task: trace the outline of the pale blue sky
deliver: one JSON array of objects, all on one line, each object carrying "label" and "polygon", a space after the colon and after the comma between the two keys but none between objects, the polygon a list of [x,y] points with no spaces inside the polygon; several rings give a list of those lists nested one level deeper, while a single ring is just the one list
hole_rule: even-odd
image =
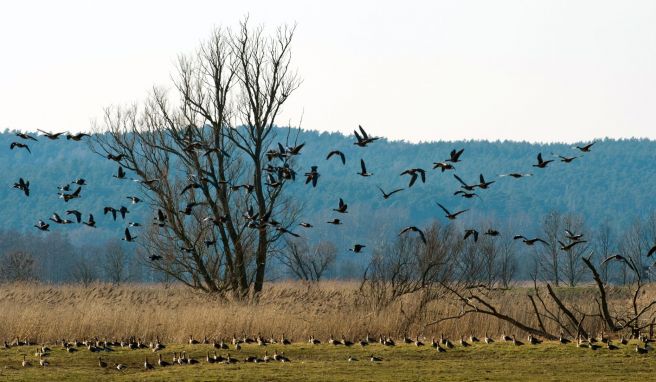
[{"label": "pale blue sky", "polygon": [[279,121],[297,123],[302,115],[305,129],[351,132],[359,123],[375,134],[410,141],[449,139],[505,139],[539,141],[571,141],[605,137],[656,137],[656,1],[456,1],[332,1],[323,3],[308,1],[37,1],[3,2],[0,11],[0,127],[27,130],[39,126],[51,130],[89,130],[90,121],[99,116],[104,106],[138,101],[154,84],[167,86],[177,53],[191,52],[215,25],[234,26],[247,12],[253,21],[272,28],[281,23],[299,23],[294,48],[295,63],[304,82]]}]

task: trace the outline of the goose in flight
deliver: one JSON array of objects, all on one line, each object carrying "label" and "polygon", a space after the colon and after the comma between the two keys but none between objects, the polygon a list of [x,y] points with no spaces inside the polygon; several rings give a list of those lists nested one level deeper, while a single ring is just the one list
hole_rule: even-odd
[{"label": "goose in flight", "polygon": [[531,166],[538,168],[546,168],[549,163],[553,162],[553,160],[543,160],[541,153],[540,152],[537,156],[537,159],[538,163]]},{"label": "goose in flight", "polygon": [[544,240],[540,238],[535,238],[529,239],[522,235],[516,235],[512,238],[515,240],[519,240],[521,239],[526,245],[531,246],[535,244],[537,242],[543,243],[544,245],[549,246],[549,244]]},{"label": "goose in flight", "polygon": [[369,144],[380,138],[376,137],[370,137],[366,132],[361,125],[358,125],[359,130],[362,135],[358,134],[358,130],[354,130],[354,134],[357,141],[353,144],[361,147],[365,147]]},{"label": "goose in flight", "polygon": [[362,158],[360,162],[361,168],[361,172],[356,173],[364,177],[368,177],[373,175],[373,173],[368,173],[366,167],[365,163],[363,159]]},{"label": "goose in flight", "polygon": [[500,236],[500,232],[497,230],[492,229],[488,229],[484,234],[492,237]]},{"label": "goose in flight", "polygon": [[425,245],[427,243],[426,240],[425,236],[422,230],[415,226],[409,226],[404,228],[400,231],[399,236],[404,234],[408,232],[416,232],[418,233],[420,238]]},{"label": "goose in flight", "polygon": [[25,133],[18,132],[14,134],[22,139],[27,140],[39,141],[37,139],[32,136],[29,135]]},{"label": "goose in flight", "polygon": [[327,222],[328,224],[339,225],[343,224],[340,219],[336,218],[332,220]]},{"label": "goose in flight", "polygon": [[285,151],[287,155],[292,156],[299,155],[302,148],[304,147],[305,143],[303,143],[295,146],[291,146],[287,147]]},{"label": "goose in flight", "polygon": [[50,225],[46,223],[42,220],[39,220],[36,225],[33,226],[35,227],[42,231],[49,231],[49,229],[48,229]]},{"label": "goose in flight", "polygon": [[396,193],[404,190],[403,188],[397,189],[394,190],[388,193],[385,192],[382,188],[378,187],[378,188],[381,192],[385,200],[389,199],[392,195]]},{"label": "goose in flight", "polygon": [[71,182],[79,186],[83,186],[87,185],[86,179],[82,178],[77,178]]},{"label": "goose in flight", "polygon": [[64,199],[64,202],[67,202],[72,199],[79,198],[80,196],[81,186],[77,186],[79,187],[72,193],[68,194],[63,192],[57,194],[60,195],[60,198]]},{"label": "goose in flight", "polygon": [[558,159],[559,158],[561,162],[566,163],[570,163],[576,159],[580,157],[578,156],[568,157],[560,155],[558,155]]},{"label": "goose in flight", "polygon": [[299,226],[303,227],[304,228],[311,228],[314,226],[311,224],[306,222],[302,222],[298,224],[300,225]]},{"label": "goose in flight", "polygon": [[496,182],[494,181],[485,181],[483,174],[480,174],[479,179],[479,184],[476,186],[479,187],[481,189],[488,189],[490,185],[491,185]]},{"label": "goose in flight", "polygon": [[92,214],[89,214],[89,217],[87,222],[82,223],[90,227],[94,228],[96,227],[96,223]]},{"label": "goose in flight", "polygon": [[121,239],[127,242],[131,242],[135,240],[138,237],[136,236],[133,237],[130,233],[129,229],[127,228],[125,228],[124,235],[125,236]]},{"label": "goose in flight", "polygon": [[114,155],[110,153],[107,155],[107,159],[115,161],[115,162],[119,162],[126,158],[126,155],[124,154]]},{"label": "goose in flight", "polygon": [[164,258],[160,255],[153,254],[153,255],[148,256],[148,258],[152,261],[162,260],[160,259]]},{"label": "goose in flight", "polygon": [[135,196],[127,196],[126,198],[130,199],[132,204],[136,204],[142,201],[141,199]]},{"label": "goose in flight", "polygon": [[601,262],[601,266],[612,260],[621,261],[627,264],[633,271],[637,273],[637,270],[633,265],[631,261],[625,257],[619,254],[615,254],[617,255],[611,255]]},{"label": "goose in flight", "polygon": [[464,151],[464,147],[462,150],[456,151],[455,149],[451,151],[450,156],[450,158],[446,160],[447,162],[456,163],[460,161],[460,157]]},{"label": "goose in flight", "polygon": [[113,220],[116,221],[117,211],[115,208],[109,206],[105,206],[103,210],[103,214],[105,215],[109,212],[111,212],[112,216],[113,216]]},{"label": "goose in flight", "polygon": [[366,245],[358,244],[354,244],[353,248],[349,248],[349,251],[356,253],[361,253],[364,248],[366,248]]},{"label": "goose in flight", "polygon": [[81,212],[77,210],[68,210],[64,212],[68,215],[72,215],[71,214],[75,216],[77,223],[81,223]]},{"label": "goose in flight", "polygon": [[50,220],[58,224],[69,224],[73,222],[67,219],[62,219],[57,213],[53,213],[53,214],[50,218]]},{"label": "goose in flight", "polygon": [[477,230],[473,229],[466,229],[465,232],[463,239],[463,240],[467,240],[468,237],[472,236],[474,240],[474,242],[477,242],[478,240],[479,233]]},{"label": "goose in flight", "polygon": [[21,148],[26,149],[31,155],[31,151],[28,145],[18,142],[12,142],[10,145],[10,150],[12,150],[15,148]]},{"label": "goose in flight", "polygon": [[425,170],[424,170],[420,168],[411,168],[413,169],[408,169],[404,171],[400,174],[401,176],[406,175],[410,175],[411,177],[408,187],[412,187],[415,183],[419,176],[421,176],[421,179],[422,183],[425,183]]},{"label": "goose in flight", "polygon": [[345,164],[345,157],[344,153],[338,150],[334,150],[330,152],[329,152],[326,158],[326,160],[329,160],[331,157],[336,155],[340,157],[343,164],[344,166]]},{"label": "goose in flight", "polygon": [[461,196],[464,198],[469,199],[476,197],[481,197],[477,194],[472,192],[471,193],[461,190],[454,192],[454,196],[460,195]]},{"label": "goose in flight", "polygon": [[285,233],[297,238],[301,237],[300,236],[300,235],[293,232],[281,226],[277,226],[276,229],[276,231],[281,232],[279,233],[285,234]]},{"label": "goose in flight", "polygon": [[155,222],[154,224],[156,224],[160,227],[164,227],[169,219],[167,217],[161,209],[158,209],[156,218],[155,216],[154,218]]},{"label": "goose in flight", "polygon": [[473,191],[479,185],[470,185],[464,182],[457,174],[453,174],[454,178],[460,183],[461,183],[461,188],[467,191]]},{"label": "goose in flight", "polygon": [[117,174],[116,174],[112,176],[118,179],[124,179],[126,178],[126,174],[124,170],[123,171],[123,167],[119,165],[118,167]]},{"label": "goose in flight", "polygon": [[444,162],[434,162],[433,165],[433,169],[438,169],[438,168],[442,171],[440,172],[444,172],[448,170],[455,170],[455,168],[452,164]]},{"label": "goose in flight", "polygon": [[88,137],[89,135],[85,133],[79,133],[75,134],[67,133],[66,136],[67,140],[79,141],[84,137]]},{"label": "goose in flight", "polygon": [[534,175],[530,173],[509,173],[507,174],[502,174],[498,176],[503,177],[504,177],[508,176],[517,179],[524,177],[529,177]]},{"label": "goose in flight", "polygon": [[575,234],[571,231],[569,229],[565,229],[565,233],[567,238],[572,241],[576,241],[581,239],[584,235],[585,234]]},{"label": "goose in flight", "polygon": [[66,132],[54,133],[52,133],[37,129],[37,131],[41,132],[45,137],[51,140],[55,140],[59,139],[60,136]]},{"label": "goose in flight", "polygon": [[125,215],[129,213],[131,213],[130,212],[127,207],[123,206],[122,205],[118,211],[123,219],[125,219]]},{"label": "goose in flight", "polygon": [[311,166],[311,171],[304,174],[306,176],[306,180],[305,184],[312,182],[312,187],[316,187],[318,180],[320,176],[319,172],[317,170],[318,166]]},{"label": "goose in flight", "polygon": [[339,199],[339,204],[338,208],[332,210],[337,212],[340,213],[347,213],[347,211],[348,205],[344,202],[342,198]]},{"label": "goose in flight", "polygon": [[25,182],[23,178],[19,178],[19,181],[16,183],[14,183],[13,188],[15,188],[22,191],[25,195],[25,196],[29,197],[29,193],[30,191],[29,189],[30,183],[29,181]]},{"label": "goose in flight", "polygon": [[591,147],[597,142],[594,141],[588,144],[583,146],[578,146],[574,147],[582,152],[589,152],[591,151]]},{"label": "goose in flight", "polygon": [[567,244],[566,244],[559,240],[558,242],[560,245],[561,246],[560,249],[566,252],[570,251],[572,248],[578,244],[587,242],[586,240],[582,240],[572,241],[571,243]]},{"label": "goose in flight", "polygon": [[450,220],[455,220],[457,217],[459,215],[469,210],[467,209],[463,210],[453,213],[449,212],[445,207],[438,202],[437,201],[437,205],[446,213],[445,217]]}]

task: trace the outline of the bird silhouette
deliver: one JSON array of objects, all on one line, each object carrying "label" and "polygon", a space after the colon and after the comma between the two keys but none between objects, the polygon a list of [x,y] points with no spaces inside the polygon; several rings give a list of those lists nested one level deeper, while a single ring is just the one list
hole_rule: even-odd
[{"label": "bird silhouette", "polygon": [[446,213],[445,217],[450,220],[454,220],[458,217],[457,216],[463,213],[468,211],[468,209],[463,210],[453,213],[449,212],[445,207],[438,202],[437,201],[437,205]]},{"label": "bird silhouette", "polygon": [[19,178],[19,181],[16,183],[14,183],[13,188],[23,191],[24,195],[28,197],[29,197],[30,191],[29,186],[30,188],[30,183],[29,181],[25,181],[23,178]]},{"label": "bird silhouette", "polygon": [[456,163],[460,161],[460,157],[463,153],[464,152],[464,148],[456,152],[456,150],[455,149],[451,151],[450,156],[450,158],[445,161],[448,162]]},{"label": "bird silhouette", "polygon": [[330,159],[332,156],[336,155],[340,157],[343,164],[345,165],[345,157],[344,153],[338,150],[334,150],[330,152],[329,152],[326,158],[326,160]]},{"label": "bird silhouette", "polygon": [[49,231],[49,227],[50,225],[46,223],[42,220],[39,220],[36,225],[33,226],[35,227],[42,231]]},{"label": "bird silhouette", "polygon": [[311,168],[310,172],[305,173],[306,179],[305,184],[312,182],[312,187],[316,187],[318,180],[320,176],[319,172],[317,170],[318,166],[311,166]]},{"label": "bird silhouette", "polygon": [[422,183],[425,183],[425,170],[424,170],[420,168],[413,168],[404,171],[400,174],[401,176],[406,175],[410,175],[411,177],[408,187],[412,187],[415,183],[419,176],[421,176],[421,179]]},{"label": "bird silhouette", "polygon": [[507,174],[502,174],[498,176],[503,177],[507,177],[505,176],[511,177],[516,179],[524,177],[529,177],[534,175],[530,173],[509,173]]},{"label": "bird silhouette", "polygon": [[471,236],[474,240],[474,242],[477,242],[478,240],[479,233],[477,230],[473,229],[466,229],[465,232],[463,239],[463,240],[467,240],[467,238]]},{"label": "bird silhouette", "polygon": [[529,239],[522,235],[516,235],[512,238],[515,240],[520,240],[520,239],[526,244],[530,246],[531,246],[538,242],[542,243],[547,246],[549,246],[548,242],[540,238],[533,238]]},{"label": "bird silhouette", "polygon": [[89,135],[85,133],[79,133],[75,134],[67,133],[66,136],[67,140],[79,141],[84,137],[88,137]]},{"label": "bird silhouette", "polygon": [[70,200],[75,199],[80,197],[81,186],[77,186],[79,187],[72,193],[66,193],[62,192],[57,194],[60,195],[60,198],[64,199],[64,202],[68,202]]},{"label": "bird silhouette", "polygon": [[363,159],[361,159],[360,163],[361,167],[361,171],[356,174],[363,176],[364,177],[368,177],[373,175],[373,173],[368,173],[366,167],[365,163]]},{"label": "bird silhouette", "polygon": [[473,191],[479,185],[470,185],[464,182],[457,174],[453,174],[454,178],[460,183],[461,183],[461,188],[467,191]]},{"label": "bird silhouette", "polygon": [[96,223],[92,214],[89,214],[89,217],[87,221],[82,224],[84,224],[90,227],[94,228],[96,227]]},{"label": "bird silhouette", "polygon": [[64,212],[68,215],[72,215],[71,214],[75,216],[77,223],[81,223],[81,212],[77,210],[68,210]]},{"label": "bird silhouette", "polygon": [[60,136],[66,132],[54,133],[52,133],[37,129],[37,131],[41,132],[45,137],[51,140],[55,140],[59,139]]},{"label": "bird silhouette", "polygon": [[349,251],[356,253],[361,253],[361,252],[365,247],[366,249],[366,245],[358,244],[354,244],[353,248],[349,248]]},{"label": "bird silhouette", "polygon": [[370,137],[366,132],[360,124],[358,127],[360,131],[361,135],[360,134],[359,135],[357,130],[354,130],[354,134],[356,138],[356,142],[354,142],[354,144],[360,147],[365,147],[369,144],[380,138],[376,137]]},{"label": "bird silhouette", "polygon": [[543,160],[541,153],[540,152],[537,156],[537,159],[538,163],[531,166],[538,168],[546,168],[549,163],[553,162],[553,160]]},{"label": "bird silhouette", "polygon": [[397,189],[394,190],[388,193],[385,192],[382,188],[378,187],[378,188],[382,194],[384,199],[386,200],[390,198],[392,195],[396,193],[404,190],[403,188]]},{"label": "bird silhouette", "polygon": [[17,142],[12,142],[10,145],[10,150],[12,150],[15,148],[21,148],[26,149],[31,155],[31,151],[28,145],[26,144],[21,143]]},{"label": "bird silhouette", "polygon": [[339,199],[339,204],[338,208],[332,210],[337,212],[340,213],[347,213],[347,211],[348,205],[344,202],[342,198]]},{"label": "bird silhouette", "polygon": [[427,242],[423,231],[417,227],[415,226],[409,226],[404,228],[400,231],[399,236],[409,232],[414,232],[418,233],[420,238],[425,245]]},{"label": "bird silhouette", "polygon": [[582,152],[589,152],[591,151],[591,147],[597,142],[592,142],[586,145],[582,146],[576,146],[574,147]]},{"label": "bird silhouette", "polygon": [[38,141],[37,139],[32,136],[29,135],[25,133],[17,132],[15,135],[25,140],[29,140]]},{"label": "bird silhouette", "polygon": [[112,176],[118,179],[124,179],[126,178],[126,174],[124,170],[123,171],[123,167],[119,165],[117,172],[118,173]]},{"label": "bird silhouette", "polygon": [[136,236],[133,237],[130,233],[129,229],[127,228],[125,228],[124,235],[125,236],[121,239],[127,242],[132,242],[138,237]]},{"label": "bird silhouette", "polygon": [[433,165],[433,169],[438,169],[438,168],[442,171],[440,172],[444,172],[448,170],[455,170],[455,168],[452,164],[444,162],[434,162]]}]

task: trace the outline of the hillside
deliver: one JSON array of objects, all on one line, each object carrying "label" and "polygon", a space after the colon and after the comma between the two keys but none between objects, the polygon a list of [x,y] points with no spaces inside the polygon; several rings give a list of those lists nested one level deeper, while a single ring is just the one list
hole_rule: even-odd
[{"label": "hillside", "polygon": [[[392,237],[405,225],[424,225],[435,219],[446,220],[434,202],[438,201],[452,210],[471,209],[456,223],[472,227],[485,221],[510,234],[520,230],[526,235],[536,234],[541,218],[550,211],[569,212],[584,217],[588,229],[594,229],[604,221],[617,231],[653,210],[651,190],[656,186],[652,165],[656,142],[648,140],[600,140],[593,146],[592,151],[568,164],[561,163],[551,153],[570,156],[582,154],[567,144],[544,144],[502,141],[484,141],[432,142],[416,144],[381,139],[365,149],[354,146],[352,138],[341,134],[303,131],[298,139],[307,143],[298,159],[298,172],[302,173],[312,165],[318,165],[322,175],[316,188],[305,185],[300,178],[287,190],[303,207],[303,220],[313,223],[316,229],[301,232],[311,240],[325,239],[337,242],[344,251],[354,242],[375,243]],[[82,225],[57,226],[51,228],[79,249],[119,239],[126,224],[102,215],[103,206],[127,206],[131,210],[126,221],[149,222],[153,213],[147,204],[131,205],[125,196],[139,194],[135,182],[115,180],[116,163],[94,154],[87,143],[62,140],[49,141],[42,137],[38,142],[28,142],[33,153],[17,149],[9,150],[10,142],[21,141],[10,130],[0,134],[0,159],[4,187],[0,189],[0,201],[5,219],[4,231],[41,236],[54,234],[38,232],[33,226],[39,218],[45,220],[54,212],[62,214],[69,208],[78,209],[86,215],[93,212],[99,227],[94,230]],[[446,159],[453,148],[465,149],[455,172],[467,182],[475,183],[482,172],[488,180],[496,181],[489,190],[477,191],[481,198],[465,199],[452,195],[460,187],[450,171],[431,170],[432,163]],[[407,187],[409,178],[399,175],[404,169],[419,167],[427,170],[426,184],[418,183],[385,201],[376,186],[386,190]],[[65,203],[57,195],[57,186],[84,177],[90,185],[83,187],[82,198]],[[344,225],[336,228],[322,223],[333,218],[332,210],[341,196],[350,206]],[[31,196],[27,198],[11,187],[21,176],[31,182]],[[341,149],[347,156],[345,167],[336,157],[326,162],[325,157],[331,149]],[[531,167],[540,151],[546,159],[557,160],[545,169]],[[365,160],[372,177],[365,178],[358,176],[360,157]],[[517,179],[498,176],[510,172],[534,173],[532,177]],[[5,242],[0,248],[7,249],[9,244]]]}]

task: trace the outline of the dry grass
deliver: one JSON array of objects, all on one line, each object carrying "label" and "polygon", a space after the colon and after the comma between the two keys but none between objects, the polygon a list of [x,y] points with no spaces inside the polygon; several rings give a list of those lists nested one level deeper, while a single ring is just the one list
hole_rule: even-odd
[{"label": "dry grass", "polygon": [[[442,333],[456,338],[461,335],[489,333],[494,336],[503,332],[524,335],[507,324],[487,316],[473,315],[435,325],[426,325],[441,317],[457,314],[460,307],[447,299],[432,302],[422,314],[415,315],[416,296],[409,296],[379,312],[372,310],[366,300],[357,295],[357,283],[328,281],[312,286],[298,282],[270,283],[258,305],[219,302],[210,297],[179,286],[166,288],[162,285],[145,284],[114,286],[107,284],[96,284],[87,288],[77,285],[54,286],[41,284],[3,285],[0,291],[0,339],[12,340],[17,337],[48,343],[64,338],[70,339],[99,338],[118,339],[134,336],[148,340],[158,337],[166,342],[184,343],[190,334],[197,338],[231,338],[233,334],[273,336],[279,337],[283,333],[299,342],[313,335],[324,340],[331,334],[357,339],[367,333],[399,336],[405,332],[428,337]],[[520,287],[492,297],[500,308],[522,321],[532,322],[532,314],[525,287]],[[585,308],[592,308],[594,301],[594,290],[588,287],[560,290],[565,299]],[[615,304],[626,305],[630,300],[625,291],[618,289],[611,294]],[[650,286],[641,299],[648,299],[656,295]]]}]

